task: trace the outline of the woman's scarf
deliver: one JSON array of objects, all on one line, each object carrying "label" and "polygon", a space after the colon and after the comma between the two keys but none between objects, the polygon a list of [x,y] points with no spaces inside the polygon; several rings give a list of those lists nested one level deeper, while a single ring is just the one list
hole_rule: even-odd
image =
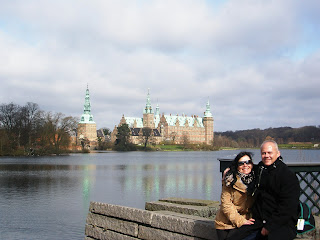
[{"label": "woman's scarf", "polygon": [[254,174],[253,169],[249,174],[245,174],[238,171],[236,173],[230,170],[226,173],[224,180],[227,187],[233,186],[236,181],[237,180],[236,175],[238,175],[242,182],[247,186],[254,182]]},{"label": "woman's scarf", "polygon": [[225,183],[226,186],[228,187],[233,186],[236,181],[236,178],[234,172],[231,170],[229,170],[226,174],[224,179]]},{"label": "woman's scarf", "polygon": [[238,171],[237,174],[240,178],[244,184],[248,186],[249,184],[253,182],[254,178],[254,175],[252,170],[249,174],[245,174]]}]

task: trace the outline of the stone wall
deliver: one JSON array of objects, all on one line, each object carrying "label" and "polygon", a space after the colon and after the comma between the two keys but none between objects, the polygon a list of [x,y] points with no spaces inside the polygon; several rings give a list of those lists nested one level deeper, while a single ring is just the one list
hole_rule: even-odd
[{"label": "stone wall", "polygon": [[[146,210],[104,203],[95,202],[91,202],[86,222],[85,230],[86,240],[92,240],[96,239],[107,240],[132,240],[136,239],[153,240],[165,240],[169,239],[180,240],[217,240],[214,223],[213,220],[219,208],[219,202],[215,201],[193,199],[173,198],[168,198],[152,202],[147,202],[145,206]],[[319,230],[320,218],[315,215],[316,225],[317,229],[307,234],[296,236],[301,240],[320,239],[320,234]]]},{"label": "stone wall", "polygon": [[[181,212],[176,205],[175,210],[177,211],[171,211],[176,203],[172,203],[172,207],[169,201],[163,201],[165,204],[160,211],[151,211],[115,205],[105,203],[91,202],[89,212],[87,218],[85,230],[86,240],[92,239],[129,240],[129,239],[162,240],[172,239],[179,240],[217,240],[214,224],[214,220],[198,216],[201,215],[207,215],[211,211],[208,206],[199,206],[199,215],[197,216],[181,213],[188,210],[185,206]],[[147,206],[153,206],[154,209],[159,208],[160,204],[155,204],[151,203]],[[191,213],[196,213],[198,209],[193,209]],[[166,210],[165,206],[171,207],[170,209]],[[206,207],[208,211],[204,211]]]}]

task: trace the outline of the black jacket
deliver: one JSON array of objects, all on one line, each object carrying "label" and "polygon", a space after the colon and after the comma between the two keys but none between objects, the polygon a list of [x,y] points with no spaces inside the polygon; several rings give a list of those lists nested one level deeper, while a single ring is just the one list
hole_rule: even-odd
[{"label": "black jacket", "polygon": [[253,194],[256,196],[256,201],[253,210],[253,218],[260,220],[265,228],[270,232],[282,225],[287,225],[294,230],[297,222],[297,211],[299,204],[300,189],[299,182],[295,174],[291,172],[286,164],[282,162],[281,155],[271,166],[265,166],[261,161],[258,165],[258,169],[256,171],[256,188]]}]

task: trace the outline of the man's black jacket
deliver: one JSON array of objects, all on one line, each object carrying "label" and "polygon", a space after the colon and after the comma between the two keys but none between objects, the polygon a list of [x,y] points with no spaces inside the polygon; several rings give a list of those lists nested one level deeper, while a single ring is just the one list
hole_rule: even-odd
[{"label": "man's black jacket", "polygon": [[256,174],[256,188],[253,194],[256,196],[256,201],[253,210],[253,218],[262,221],[265,228],[270,232],[271,232],[282,225],[287,225],[294,230],[297,222],[297,212],[299,204],[300,188],[298,180],[295,174],[291,172],[286,164],[282,162],[281,155],[272,165],[266,166],[261,162],[259,163],[255,172]]}]

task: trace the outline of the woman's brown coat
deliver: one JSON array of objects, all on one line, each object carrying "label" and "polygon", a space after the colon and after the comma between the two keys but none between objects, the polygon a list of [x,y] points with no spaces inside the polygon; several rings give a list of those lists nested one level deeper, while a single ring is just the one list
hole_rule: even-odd
[{"label": "woman's brown coat", "polygon": [[237,175],[237,180],[232,187],[227,187],[224,182],[222,188],[220,209],[217,214],[215,219],[216,229],[221,229],[221,230],[237,228],[241,227],[245,221],[251,218],[250,209],[253,203],[253,198],[247,195],[247,188],[245,184],[241,180]]}]

